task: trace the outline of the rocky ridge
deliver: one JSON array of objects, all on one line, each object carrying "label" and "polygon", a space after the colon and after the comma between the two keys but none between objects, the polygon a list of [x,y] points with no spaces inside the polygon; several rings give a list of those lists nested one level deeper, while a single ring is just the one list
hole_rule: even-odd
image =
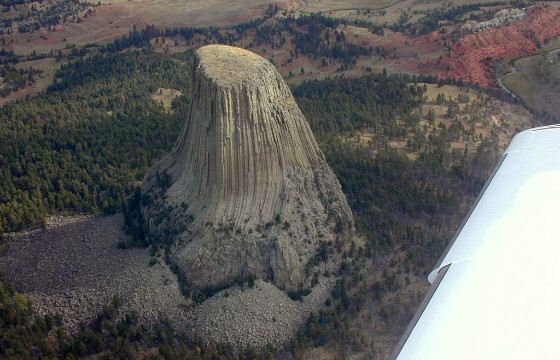
[{"label": "rocky ridge", "polygon": [[488,65],[505,58],[513,58],[528,55],[533,53],[548,40],[560,35],[560,8],[544,5],[538,5],[527,9],[524,20],[514,21],[507,25],[493,28],[464,36],[452,47],[450,55],[441,60],[448,70],[441,72],[439,76],[465,80],[486,87],[495,86],[495,81],[491,70]]},{"label": "rocky ridge", "polygon": [[467,21],[461,28],[466,31],[477,32],[496,27],[508,24],[513,21],[520,20],[524,18],[526,14],[523,9],[513,8],[506,8],[506,9],[499,10],[491,20],[479,22],[475,21]]}]

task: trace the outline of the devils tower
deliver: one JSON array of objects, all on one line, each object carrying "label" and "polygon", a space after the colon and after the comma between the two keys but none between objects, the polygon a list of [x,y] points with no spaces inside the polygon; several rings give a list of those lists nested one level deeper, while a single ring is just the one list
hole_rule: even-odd
[{"label": "devils tower", "polygon": [[249,277],[270,281],[282,290],[293,291],[309,284],[311,262],[322,244],[344,241],[353,228],[352,215],[339,183],[320,150],[310,128],[283,79],[270,62],[251,52],[230,46],[210,45],[197,50],[194,61],[192,98],[181,134],[172,152],[151,169],[144,181],[143,215],[151,237],[167,244],[169,259],[195,289],[219,289]]}]

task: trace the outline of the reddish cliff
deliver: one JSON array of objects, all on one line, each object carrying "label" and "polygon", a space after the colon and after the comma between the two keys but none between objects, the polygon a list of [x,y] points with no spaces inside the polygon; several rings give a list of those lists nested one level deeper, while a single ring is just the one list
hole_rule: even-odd
[{"label": "reddish cliff", "polygon": [[560,35],[560,9],[547,6],[539,5],[528,9],[526,18],[508,25],[483,31],[478,33],[465,36],[452,46],[450,55],[439,61],[447,68],[438,74],[439,76],[460,79],[486,87],[495,86],[495,78],[487,66],[498,60],[506,58],[511,58],[531,54],[542,44],[554,37]]}]

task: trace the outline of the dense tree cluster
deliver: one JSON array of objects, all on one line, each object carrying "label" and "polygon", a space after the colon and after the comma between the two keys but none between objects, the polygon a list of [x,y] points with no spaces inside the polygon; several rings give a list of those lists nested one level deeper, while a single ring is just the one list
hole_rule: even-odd
[{"label": "dense tree cluster", "polygon": [[34,316],[30,301],[24,296],[16,292],[14,288],[0,279],[0,357],[9,359],[32,358],[37,358],[39,354],[45,357],[49,357],[53,358],[54,350],[51,344],[47,340],[48,333],[59,323],[60,319],[53,317],[45,317],[43,318]]},{"label": "dense tree cluster", "polygon": [[[159,29],[152,25],[140,30],[134,28],[128,35],[102,47],[102,51],[114,52],[133,47],[141,47],[147,45],[151,39],[163,36],[181,36],[188,42],[194,41],[194,37],[198,35],[203,39],[201,43],[199,38],[197,43],[203,44],[216,43],[233,45],[246,37],[248,31],[254,31],[254,41],[249,47],[266,44],[275,47],[282,47],[290,37],[294,45],[294,56],[303,55],[318,58],[330,59],[351,65],[360,56],[378,54],[384,50],[380,48],[366,47],[346,41],[344,31],[334,30],[338,25],[352,23],[343,20],[331,18],[315,14],[306,16],[281,18],[272,23],[267,21],[278,10],[273,7],[268,10],[266,16],[249,22],[239,24],[224,28],[208,27],[199,28],[195,27],[170,28],[165,30]],[[382,33],[382,28],[372,24],[366,24],[373,33]]]},{"label": "dense tree cluster", "polygon": [[[380,74],[356,79],[341,78],[303,83],[293,89],[297,100],[316,134],[328,161],[339,179],[353,212],[358,232],[366,237],[365,247],[343,252],[345,260],[337,273],[339,277],[324,310],[312,315],[297,335],[291,349],[296,354],[312,347],[332,346],[342,354],[363,351],[373,357],[376,349],[352,326],[357,317],[372,316],[385,324],[385,335],[398,337],[412,316],[417,302],[402,303],[384,299],[396,295],[405,285],[411,274],[422,274],[430,270],[479,191],[497,160],[500,151],[496,139],[490,136],[482,140],[474,152],[457,154],[450,149],[449,143],[454,136],[466,136],[468,129],[440,126],[437,131],[427,136],[425,126],[419,126],[418,107],[426,102],[424,87],[412,85],[416,82],[435,82],[435,79]],[[387,145],[389,140],[411,139],[421,136],[423,144],[417,147],[418,157],[412,160],[401,150]],[[372,130],[376,133],[375,143],[369,146],[357,145],[341,135],[343,131]],[[377,281],[370,278],[371,267],[368,263],[380,259],[392,259]],[[439,102],[453,107],[455,103],[440,96]]]},{"label": "dense tree cluster", "polygon": [[9,65],[0,66],[0,96],[4,97],[8,95],[12,92],[23,88],[29,85],[32,85],[35,81],[35,76],[41,72],[40,70],[32,68],[31,67],[26,69],[20,67],[19,69]]},{"label": "dense tree cluster", "polygon": [[366,128],[378,129],[391,136],[396,136],[398,131],[396,120],[407,115],[422,102],[423,88],[418,86],[407,86],[411,79],[407,76],[397,75],[389,75],[384,72],[379,74],[373,74],[354,79],[336,78],[332,79],[308,81],[293,89],[294,95],[316,134],[356,130]]},{"label": "dense tree cluster", "polygon": [[[164,111],[163,107],[151,100],[150,96],[161,86],[189,92],[189,68],[161,55],[145,51],[114,55],[101,55],[63,67],[57,74],[57,80],[48,93],[31,99],[10,104],[0,109],[0,226],[0,232],[18,230],[25,226],[40,225],[46,213],[67,212],[112,212],[120,209],[123,201],[137,182],[141,180],[145,169],[170,149],[181,126],[177,116]],[[178,104],[176,114],[181,112],[185,105]]]},{"label": "dense tree cluster", "polygon": [[450,169],[445,171],[435,172],[423,163],[413,161],[397,151],[388,149],[372,157],[370,152],[361,148],[339,143],[328,147],[327,157],[338,176],[354,213],[358,230],[367,235],[368,241],[367,253],[397,248],[405,249],[413,247],[416,261],[412,268],[429,267],[442,250],[448,238],[448,229],[445,223],[448,215],[453,214],[460,209],[463,199],[475,196],[484,179],[461,179]]},{"label": "dense tree cluster", "polygon": [[14,64],[18,62],[19,62],[19,58],[14,52],[10,50],[0,49],[0,64]]},{"label": "dense tree cluster", "polygon": [[[286,38],[291,38],[294,45],[294,55],[304,55],[316,58],[320,57],[337,61],[347,64],[354,63],[357,57],[373,54],[375,50],[371,47],[366,47],[352,43],[347,41],[343,30],[340,31],[336,30],[337,26],[349,24],[349,22],[339,19],[331,18],[316,14],[294,18],[295,17],[286,17],[273,24],[264,24],[256,28],[256,45],[265,44],[271,44],[273,48],[281,46],[286,42]],[[380,29],[370,24],[371,31],[379,33]]]},{"label": "dense tree cluster", "polygon": [[[419,123],[421,119],[416,109],[426,101],[424,86],[414,85],[416,81],[428,81],[433,79],[381,73],[354,79],[339,78],[305,82],[293,89],[296,99],[318,139],[345,192],[356,219],[358,230],[368,236],[368,253],[398,247],[414,247],[415,267],[430,266],[442,249],[449,236],[449,227],[443,224],[449,221],[448,215],[456,214],[465,198],[473,198],[478,192],[499,154],[497,143],[492,136],[482,142],[477,151],[470,155],[465,153],[458,154],[450,149],[449,143],[454,135],[453,128],[442,128],[427,137]],[[341,132],[352,132],[366,129],[371,131],[377,136],[373,147],[357,146],[340,137]],[[417,147],[418,160],[411,160],[402,152],[387,145],[389,140],[409,140],[421,135],[422,143]],[[457,129],[462,136],[466,129]]]}]

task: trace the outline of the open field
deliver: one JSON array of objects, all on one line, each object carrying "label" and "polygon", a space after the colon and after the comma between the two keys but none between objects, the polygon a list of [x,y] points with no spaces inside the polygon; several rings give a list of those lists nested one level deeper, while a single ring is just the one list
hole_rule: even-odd
[{"label": "open field", "polygon": [[[498,100],[476,90],[450,85],[438,86],[434,84],[419,84],[426,86],[426,102],[419,110],[420,120],[418,127],[423,131],[425,136],[436,136],[440,130],[445,129],[448,145],[454,151],[461,153],[465,151],[471,153],[477,149],[483,139],[495,136],[502,151],[506,148],[513,135],[520,131],[533,126],[533,119],[530,113],[521,106]],[[418,158],[421,151],[409,142],[416,135],[408,134],[405,139],[389,139],[389,146],[404,153],[408,158],[414,160]],[[347,134],[347,141],[373,148],[380,140],[374,132],[366,129],[361,131]]]},{"label": "open field", "polygon": [[276,4],[281,8],[285,8],[285,2],[281,1],[262,0],[252,1],[246,0],[240,1],[196,0],[152,1],[148,0],[132,1],[118,1],[103,1],[100,6],[96,6],[90,15],[79,22],[69,22],[60,26],[54,31],[43,30],[32,33],[19,33],[5,36],[9,49],[19,54],[28,54],[34,51],[41,53],[62,49],[68,44],[84,45],[90,43],[106,43],[125,35],[135,26],[139,29],[143,28],[147,25],[153,25],[164,28],[187,27],[223,26],[245,22],[263,16],[269,4]]},{"label": "open field", "polygon": [[560,113],[560,78],[558,74],[560,73],[560,58],[557,51],[551,51],[551,52],[520,59],[514,61],[512,71],[504,76],[502,80],[504,85],[522,99],[527,107],[538,113],[544,112],[552,116],[557,118]]},{"label": "open field", "polygon": [[[457,118],[465,129],[471,127],[474,131],[470,141],[464,140],[451,142],[453,148],[462,149],[466,146],[470,149],[474,149],[483,137],[488,137],[493,131],[498,138],[500,147],[503,151],[513,136],[518,132],[531,127],[533,119],[530,113],[521,106],[496,99],[476,90],[449,85],[439,86],[432,84],[427,84],[427,108],[423,110],[426,114],[432,108],[436,114],[436,123],[440,123],[449,128]],[[453,117],[449,115],[448,106],[444,104],[444,109],[439,105],[437,100],[438,96],[459,105]]]},{"label": "open field", "polygon": [[170,27],[219,26],[240,23],[262,16],[269,4],[278,5],[281,9],[286,7],[286,1],[278,0],[258,0],[254,1],[248,0],[167,0],[137,0],[133,1],[123,0],[103,0],[100,4],[113,8],[119,8],[127,11],[130,15],[139,17],[145,20],[147,24],[151,24],[162,27]]},{"label": "open field", "polygon": [[[527,39],[510,41],[509,35],[524,34],[527,28],[538,33],[543,32],[543,40],[554,39],[558,29],[549,26],[546,16],[552,12],[547,7],[534,10],[527,24],[503,26],[504,30],[494,28],[465,36],[458,30],[468,16],[483,11],[492,14],[503,6],[469,8],[453,21],[447,21],[449,15],[435,17],[446,30],[437,32],[437,27],[417,33],[414,23],[429,15],[431,10],[446,11],[461,5],[474,5],[474,1],[466,0],[451,4],[443,4],[437,1],[399,0],[371,2],[361,0],[342,2],[326,1],[230,1],[225,5],[217,0],[203,1],[174,0],[164,3],[160,0],[146,0],[130,1],[119,0],[111,2],[105,0],[95,7],[80,21],[70,21],[52,31],[42,30],[31,33],[18,33],[5,36],[6,48],[22,55],[34,52],[54,56],[61,50],[66,54],[70,53],[72,45],[105,44],[128,34],[132,28],[142,29],[150,23],[160,29],[180,27],[197,27],[218,26],[223,37],[217,40],[199,33],[186,40],[178,36],[151,42],[154,47],[166,53],[171,53],[201,46],[206,43],[220,41],[251,50],[270,60],[291,83],[337,75],[358,76],[371,71],[383,71],[417,74],[427,74],[464,80],[484,86],[495,86],[490,62],[533,53],[538,46]],[[338,21],[325,26],[319,25],[315,39],[307,43],[317,47],[310,53],[297,44],[310,29],[292,20],[288,27],[263,41],[262,28],[280,26],[284,14],[293,12],[297,13],[320,12],[327,16],[347,20],[365,20],[366,23],[345,24]],[[336,34],[344,34],[343,51],[358,49],[360,55],[352,55],[352,61],[329,58],[323,49],[339,45],[339,41],[334,42]],[[226,26],[258,18],[264,15],[271,4],[277,5],[280,12],[263,24],[243,28],[242,35]],[[401,23],[400,27],[376,28],[373,24],[395,25],[395,21]],[[367,7],[387,7],[382,10],[363,10]],[[514,46],[517,41],[525,44],[518,49]],[[324,39],[331,35],[331,41]]]},{"label": "open field", "polygon": [[16,68],[27,68],[31,67],[43,71],[43,73],[36,75],[36,79],[34,84],[13,92],[5,97],[0,97],[0,106],[12,101],[29,96],[33,96],[46,90],[52,83],[54,79],[54,76],[61,63],[56,61],[54,58],[47,58],[43,59],[23,62],[16,64]]},{"label": "open field", "polygon": [[343,11],[361,10],[361,14],[368,14],[363,10],[376,10],[392,8],[398,6],[402,9],[426,10],[441,7],[461,6],[462,5],[493,3],[493,0],[461,0],[450,2],[445,2],[434,0],[376,0],[372,1],[364,0],[351,0],[347,1],[325,0],[308,0],[304,1],[299,1],[299,11],[310,13],[314,12],[331,13]]},{"label": "open field", "polygon": [[[363,21],[380,24],[391,25],[395,24],[400,20],[403,13],[407,14],[408,21],[414,22],[422,18],[427,14],[436,10],[442,10],[464,5],[492,3],[495,1],[489,0],[461,0],[450,2],[446,2],[430,0],[389,0],[367,1],[362,0],[348,1],[329,1],[314,0],[310,1],[301,1],[300,11],[304,13],[321,13],[336,18]],[[494,10],[498,10],[502,7],[498,7]]]},{"label": "open field", "polygon": [[2,2],[2,8],[0,12],[0,35],[9,34],[16,32],[28,33],[36,31],[42,28],[51,30],[55,29],[64,23],[80,21],[80,18],[86,17],[96,4],[81,1],[65,0],[45,0],[40,2],[32,1],[18,1]]},{"label": "open field", "polygon": [[377,0],[373,1],[363,0],[338,1],[334,0],[308,0],[299,2],[301,3],[300,11],[308,13],[319,12],[328,12],[346,10],[356,10],[379,9],[386,8],[403,1],[397,0]]},{"label": "open field", "polygon": [[[119,1],[97,5],[83,20],[69,22],[53,31],[42,30],[34,33],[18,33],[4,37],[7,48],[21,55],[33,53],[48,54],[49,58],[32,62],[45,71],[35,85],[16,92],[0,101],[0,105],[11,100],[35,94],[47,88],[58,65],[54,59],[60,51],[65,55],[70,55],[74,49],[71,45],[98,44],[107,43],[129,34],[132,28],[142,29],[148,24],[154,24],[161,29],[172,27],[220,25],[221,39],[200,31],[188,38],[178,35],[150,39],[151,46],[162,53],[171,54],[215,42],[228,42],[232,45],[251,50],[270,60],[290,83],[297,84],[303,81],[342,75],[352,77],[385,70],[392,73],[426,74],[463,80],[488,87],[496,86],[491,62],[537,52],[537,45],[527,38],[521,37],[523,46],[515,48],[516,40],[528,29],[537,33],[543,32],[542,38],[552,44],[557,41],[560,27],[548,26],[554,21],[555,8],[535,7],[527,19],[509,25],[460,36],[456,33],[437,31],[416,35],[394,28],[371,28],[367,25],[342,23],[337,20],[325,25],[319,21],[302,23],[293,19],[283,23],[284,10],[296,9],[295,5],[334,6],[332,2],[299,3],[280,1],[272,2],[263,0],[256,3],[234,2],[225,10],[207,11],[213,7],[218,7],[216,0],[208,2],[196,1],[188,2],[176,0],[164,6],[160,1]],[[277,4],[280,12],[264,23],[236,30],[228,29],[227,25],[257,18],[264,15],[270,3]],[[409,23],[417,14],[426,15],[425,9],[436,6],[442,7],[441,2],[426,2],[409,14]],[[406,0],[390,6],[399,17],[405,4],[416,4],[418,0]],[[361,15],[389,16],[388,10],[378,11],[353,10]],[[312,39],[306,39],[301,35],[315,30]],[[281,28],[267,37],[262,34],[277,27]],[[338,46],[343,51],[334,56],[333,48]],[[344,34],[344,41],[337,40],[337,34]],[[461,24],[450,24],[447,28],[452,29]],[[353,49],[358,49],[357,55],[350,55]],[[354,7],[364,2],[350,3]],[[514,34],[514,41],[508,38]]]}]

